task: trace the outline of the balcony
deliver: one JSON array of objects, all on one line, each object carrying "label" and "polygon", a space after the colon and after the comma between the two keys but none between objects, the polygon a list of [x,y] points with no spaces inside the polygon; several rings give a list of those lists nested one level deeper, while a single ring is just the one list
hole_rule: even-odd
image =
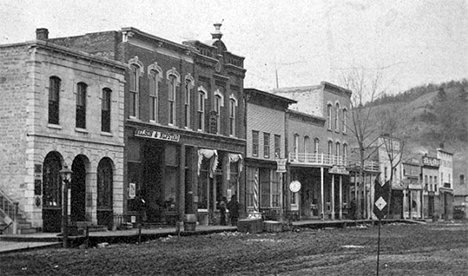
[{"label": "balcony", "polygon": [[341,156],[330,155],[321,153],[320,154],[314,153],[289,153],[289,162],[294,165],[325,166],[347,166],[347,160]]}]

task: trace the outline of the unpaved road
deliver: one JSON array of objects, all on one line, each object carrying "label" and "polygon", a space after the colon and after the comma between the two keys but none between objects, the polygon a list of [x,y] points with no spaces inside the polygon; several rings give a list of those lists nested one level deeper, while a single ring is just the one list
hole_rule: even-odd
[{"label": "unpaved road", "polygon": [[[172,237],[146,242],[142,244],[112,244],[104,248],[76,249],[48,249],[28,252],[7,254],[0,256],[0,275],[198,275],[376,275],[377,245],[378,226],[340,229],[302,230],[289,232],[256,234],[224,233],[202,236]],[[379,275],[468,275],[468,224],[456,223],[430,223],[423,225],[410,225],[398,224],[381,226],[381,249]]]}]

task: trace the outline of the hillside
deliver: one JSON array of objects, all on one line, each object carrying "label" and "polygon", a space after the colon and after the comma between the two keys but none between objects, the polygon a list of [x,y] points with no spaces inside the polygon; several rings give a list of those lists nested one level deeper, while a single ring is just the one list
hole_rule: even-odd
[{"label": "hillside", "polygon": [[391,135],[401,138],[405,141],[405,149],[406,159],[412,157],[420,157],[423,153],[435,154],[435,150],[442,142],[446,150],[454,153],[454,171],[453,178],[454,184],[458,184],[460,174],[468,175],[468,103],[467,99],[468,89],[468,82],[464,80],[459,82],[454,81],[436,86],[432,84],[424,89],[413,89],[412,93],[407,91],[394,96],[385,96],[368,105],[367,108],[371,108],[373,115],[373,123],[383,127],[388,127],[390,117],[394,124]]}]

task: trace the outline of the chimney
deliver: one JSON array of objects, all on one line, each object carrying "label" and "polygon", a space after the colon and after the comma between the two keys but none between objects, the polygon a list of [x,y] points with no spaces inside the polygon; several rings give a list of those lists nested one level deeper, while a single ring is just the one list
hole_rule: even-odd
[{"label": "chimney", "polygon": [[214,24],[213,24],[215,28],[215,32],[211,34],[213,39],[218,39],[220,40],[223,34],[221,33],[220,29],[222,25],[222,23],[216,23]]},{"label": "chimney", "polygon": [[36,29],[36,39],[39,40],[47,40],[48,38],[49,32],[47,28],[40,28]]},{"label": "chimney", "polygon": [[440,149],[444,149],[444,144],[442,141],[439,145]]}]

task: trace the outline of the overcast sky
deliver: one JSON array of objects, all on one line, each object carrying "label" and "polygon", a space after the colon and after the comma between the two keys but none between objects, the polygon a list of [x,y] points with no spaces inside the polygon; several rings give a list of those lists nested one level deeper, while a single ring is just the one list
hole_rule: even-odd
[{"label": "overcast sky", "polygon": [[[429,0],[425,1],[367,0],[313,0],[232,1],[212,0],[134,0],[128,1],[118,0],[1,0],[0,5],[1,44],[33,40],[36,28],[48,28],[50,37],[70,36],[99,31],[119,30],[123,27],[132,27],[181,44],[185,40],[209,40],[214,29],[211,24],[222,21],[223,40],[231,53],[245,57],[246,78],[244,86],[267,90],[277,87],[287,87],[319,84],[322,80],[340,84],[343,71],[355,67],[372,69],[384,67],[384,81],[389,93],[395,93],[416,85],[468,78],[468,0]],[[275,71],[279,75],[276,83]]]}]

